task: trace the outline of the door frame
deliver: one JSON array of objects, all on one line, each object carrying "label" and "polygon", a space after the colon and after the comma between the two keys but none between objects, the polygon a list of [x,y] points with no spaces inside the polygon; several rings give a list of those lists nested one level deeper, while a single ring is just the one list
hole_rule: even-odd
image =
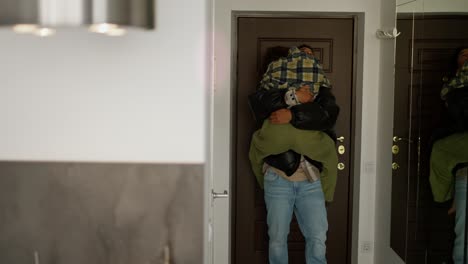
[{"label": "door frame", "polygon": [[354,20],[353,44],[352,88],[352,104],[351,108],[353,113],[351,123],[351,140],[350,144],[351,148],[350,167],[350,184],[349,203],[348,208],[351,208],[348,218],[348,227],[349,231],[348,242],[348,255],[351,263],[357,263],[359,251],[359,242],[358,238],[359,234],[359,210],[361,158],[361,142],[362,134],[361,130],[362,110],[363,64],[364,38],[364,22],[365,14],[361,12],[302,12],[260,11],[233,11],[231,13],[231,42],[230,105],[231,112],[229,121],[231,130],[229,147],[231,159],[229,162],[229,179],[230,187],[229,208],[229,247],[229,261],[233,260],[235,249],[235,212],[236,190],[235,181],[233,177],[236,173],[236,167],[233,163],[236,156],[236,132],[233,128],[235,127],[236,114],[234,107],[236,105],[235,90],[237,86],[237,66],[238,18],[242,17],[261,18],[327,18],[331,19],[336,18],[350,18]]}]

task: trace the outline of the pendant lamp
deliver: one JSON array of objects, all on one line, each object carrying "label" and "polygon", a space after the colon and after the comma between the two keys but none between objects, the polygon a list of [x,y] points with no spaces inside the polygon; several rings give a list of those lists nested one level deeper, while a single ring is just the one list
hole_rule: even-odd
[{"label": "pendant lamp", "polygon": [[61,30],[68,27],[86,27],[92,32],[115,36],[123,35],[130,28],[154,29],[154,0],[0,0],[0,27],[11,27],[16,33],[30,33],[39,36],[49,36],[55,34],[56,30]]}]

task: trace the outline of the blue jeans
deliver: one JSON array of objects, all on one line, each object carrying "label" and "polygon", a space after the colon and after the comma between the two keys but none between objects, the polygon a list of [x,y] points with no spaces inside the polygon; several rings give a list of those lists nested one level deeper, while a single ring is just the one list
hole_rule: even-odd
[{"label": "blue jeans", "polygon": [[464,252],[465,228],[466,214],[465,216],[466,210],[466,188],[467,182],[466,178],[462,177],[458,178],[458,176],[455,182],[455,199],[456,212],[455,219],[455,235],[456,235],[454,243],[453,255],[454,263],[457,264],[463,264]]},{"label": "blue jeans", "polygon": [[327,214],[325,206],[325,201],[320,179],[312,183],[308,181],[292,182],[283,178],[271,169],[268,169],[265,174],[264,181],[265,199],[267,210],[267,218],[269,241],[269,264],[288,264],[288,252],[287,241],[293,210],[306,242],[305,254],[306,264],[321,264],[326,263],[326,234],[328,229]]}]

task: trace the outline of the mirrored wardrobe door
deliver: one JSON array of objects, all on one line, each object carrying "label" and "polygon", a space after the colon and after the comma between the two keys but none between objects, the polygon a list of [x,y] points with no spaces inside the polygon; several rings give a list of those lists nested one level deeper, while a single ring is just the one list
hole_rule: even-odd
[{"label": "mirrored wardrobe door", "polygon": [[417,200],[417,194],[418,154],[418,132],[417,127],[418,121],[416,113],[417,109],[417,99],[415,95],[419,89],[418,75],[414,68],[415,55],[414,50],[414,39],[422,33],[422,13],[411,3],[405,2],[397,5],[397,28],[401,33],[396,42],[395,66],[394,111],[394,124],[392,152],[393,156],[392,167],[392,177],[391,246],[402,259],[406,260],[415,254],[413,241],[416,227],[415,217]]},{"label": "mirrored wardrobe door", "polygon": [[[402,32],[396,43],[395,96],[394,145],[392,150],[394,154],[392,190],[392,217],[391,246],[406,263],[466,263],[466,241],[462,238],[466,228],[465,214],[466,209],[466,165],[468,165],[468,126],[464,125],[467,111],[460,102],[468,102],[463,96],[451,96],[449,100],[442,100],[441,95],[442,88],[455,82],[457,88],[464,88],[468,76],[463,70],[463,51],[460,55],[460,48],[468,47],[468,1],[443,1],[426,0],[405,2],[398,7],[397,22],[398,29]],[[454,118],[454,109],[461,113]],[[412,30],[411,36],[404,33]],[[452,107],[458,104],[457,108]]]},{"label": "mirrored wardrobe door", "polygon": [[[451,125],[448,121],[448,115],[445,101],[441,99],[441,91],[445,81],[452,78],[455,62],[453,61],[457,48],[468,44],[468,15],[460,13],[458,9],[454,7],[451,12],[444,12],[448,9],[437,9],[434,1],[425,4],[425,11],[422,37],[415,39],[414,50],[418,57],[414,65],[414,70],[420,74],[420,91],[416,94],[418,102],[418,114],[419,123],[418,127],[419,153],[419,166],[418,205],[421,230],[425,232],[428,263],[450,263],[454,247],[455,213],[448,214],[453,202],[453,195],[446,194],[443,200],[436,196],[440,184],[434,181],[435,174],[431,172],[431,162],[442,163],[441,159],[431,160],[431,155],[435,142],[444,141],[454,133],[447,130]],[[445,170],[448,177],[455,178],[453,168],[447,166]],[[449,188],[454,189],[453,182]],[[444,174],[436,176],[440,178]],[[451,156],[450,152],[445,155]]]}]

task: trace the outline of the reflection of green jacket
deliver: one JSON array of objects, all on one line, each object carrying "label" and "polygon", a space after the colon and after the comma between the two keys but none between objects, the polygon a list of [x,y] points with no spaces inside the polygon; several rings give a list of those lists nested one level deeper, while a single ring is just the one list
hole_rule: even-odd
[{"label": "reflection of green jacket", "polygon": [[289,124],[276,125],[269,122],[269,120],[265,120],[261,129],[257,130],[253,135],[250,147],[249,156],[252,168],[259,184],[263,189],[263,174],[262,170],[263,164],[263,159],[268,156],[282,153],[288,150],[292,150],[310,158],[323,164],[323,169],[321,173],[321,181],[326,201],[332,201],[333,199],[337,177],[337,167],[338,159],[335,147],[335,142],[326,133],[319,131],[298,129]]},{"label": "reflection of green jacket", "polygon": [[459,163],[468,163],[468,132],[464,132],[451,135],[435,142],[433,146],[430,161],[430,182],[435,202],[445,202],[453,197],[454,183],[454,174],[453,170]]}]

